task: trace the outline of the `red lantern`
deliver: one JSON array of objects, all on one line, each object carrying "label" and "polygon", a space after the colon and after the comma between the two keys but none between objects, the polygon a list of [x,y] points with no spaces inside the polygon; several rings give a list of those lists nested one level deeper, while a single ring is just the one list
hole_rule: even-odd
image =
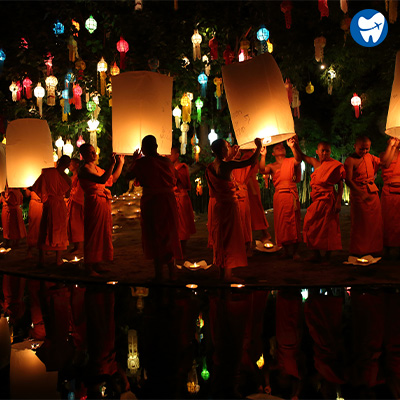
[{"label": "red lantern", "polygon": [[225,61],[226,66],[227,65],[232,63],[235,57],[235,55],[233,51],[232,51],[230,46],[228,44],[224,52],[223,53],[223,57]]},{"label": "red lantern", "polygon": [[329,15],[329,11],[328,4],[327,0],[318,0],[318,8],[320,12],[321,18],[322,20],[322,17],[328,17]]},{"label": "red lantern", "polygon": [[33,98],[32,97],[32,90],[31,88],[32,82],[29,77],[26,77],[23,81],[23,86],[25,90],[25,95],[27,99]]},{"label": "red lantern", "polygon": [[355,92],[351,100],[351,104],[354,108],[355,112],[355,117],[358,118],[359,118],[361,107],[361,99]]},{"label": "red lantern", "polygon": [[120,53],[120,67],[123,71],[126,67],[125,62],[126,53],[127,53],[129,49],[129,45],[128,42],[125,41],[121,35],[120,39],[121,40],[117,42],[117,49]]},{"label": "red lantern", "polygon": [[209,44],[210,50],[211,60],[217,60],[218,58],[218,42],[216,38],[214,36],[213,38],[209,40]]},{"label": "red lantern", "polygon": [[52,75],[53,72],[52,67],[52,61],[54,57],[55,56],[52,56],[50,52],[48,52],[47,57],[44,62],[47,68],[47,76]]},{"label": "red lantern", "polygon": [[82,89],[79,84],[75,84],[77,85],[74,85],[73,92],[75,108],[79,110],[83,108],[82,107],[81,96],[83,92]]},{"label": "red lantern", "polygon": [[21,99],[21,93],[23,89],[22,85],[21,85],[20,81],[17,81],[16,84],[18,89],[17,94],[17,100],[20,101]]},{"label": "red lantern", "polygon": [[292,5],[292,1],[286,0],[284,2],[283,0],[280,6],[282,12],[284,13],[285,19],[286,28],[289,29],[291,28],[292,19],[291,15]]}]

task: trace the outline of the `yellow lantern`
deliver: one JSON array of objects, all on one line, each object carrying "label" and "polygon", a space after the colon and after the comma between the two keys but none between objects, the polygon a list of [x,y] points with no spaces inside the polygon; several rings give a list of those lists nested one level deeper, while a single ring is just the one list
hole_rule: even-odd
[{"label": "yellow lantern", "polygon": [[195,28],[194,33],[191,38],[191,40],[193,44],[193,59],[196,60],[196,59],[200,60],[201,58],[201,54],[200,45],[202,41],[202,37],[200,33],[199,35],[198,29],[196,29]]},{"label": "yellow lantern", "polygon": [[268,38],[267,43],[267,49],[269,53],[272,53],[273,51],[273,45]]},{"label": "yellow lantern", "polygon": [[120,69],[115,61],[114,64],[111,66],[110,70],[110,74],[113,76],[115,76],[119,74],[120,73]]},{"label": "yellow lantern", "polygon": [[41,118],[42,116],[42,100],[45,94],[45,89],[42,87],[40,82],[38,82],[37,86],[34,90],[34,94],[37,99],[37,103],[39,110],[39,114]]},{"label": "yellow lantern", "polygon": [[12,101],[16,102],[17,101],[18,87],[16,83],[16,82],[13,81],[11,85],[10,84],[9,89],[12,93]]},{"label": "yellow lantern", "polygon": [[55,90],[58,83],[58,81],[56,77],[52,75],[51,75],[47,77],[45,81],[46,85],[47,92],[47,103],[49,106],[53,106],[56,104],[55,101]]},{"label": "yellow lantern", "polygon": [[103,57],[100,60],[97,65],[97,70],[100,74],[100,86],[101,90],[100,91],[102,96],[106,95],[105,94],[106,83],[105,85],[106,78],[106,74],[108,67],[108,66]]},{"label": "yellow lantern", "polygon": [[400,138],[400,51],[398,51],[396,55],[396,59],[394,77],[391,94],[386,125],[385,133],[390,136]]},{"label": "yellow lantern", "polygon": [[191,100],[188,94],[189,93],[184,93],[181,99],[182,113],[182,121],[188,123],[191,121]]}]

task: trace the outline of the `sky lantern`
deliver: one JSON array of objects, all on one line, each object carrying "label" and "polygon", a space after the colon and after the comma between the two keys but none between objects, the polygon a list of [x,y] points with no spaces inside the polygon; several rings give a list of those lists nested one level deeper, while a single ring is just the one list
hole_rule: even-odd
[{"label": "sky lantern", "polygon": [[172,122],[171,115],[173,78],[159,73],[148,71],[130,71],[112,77],[113,96],[112,119],[112,137],[113,151],[120,154],[132,154],[136,149],[141,147],[141,142],[144,137],[150,134],[156,136],[159,154],[170,154],[172,143]]},{"label": "sky lantern", "polygon": [[41,173],[42,168],[53,167],[53,150],[51,136],[47,121],[34,118],[27,118],[25,119],[19,119],[11,121],[8,125],[6,135],[7,139],[6,150],[7,176],[8,184],[10,188],[22,188],[32,186]]},{"label": "sky lantern", "polygon": [[15,81],[13,81],[9,87],[10,92],[11,90],[12,96],[12,101],[16,102],[17,101],[18,87]]},{"label": "sky lantern", "polygon": [[128,42],[124,40],[122,36],[121,36],[119,41],[118,41],[116,45],[117,49],[120,54],[120,68],[123,70],[127,69],[126,68],[126,63],[125,58],[126,60],[126,54],[129,50],[129,46]]},{"label": "sky lantern", "polygon": [[100,89],[101,95],[105,96],[106,80],[106,74],[108,66],[103,57],[100,60],[97,65],[97,70],[100,74]]},{"label": "sky lantern", "polygon": [[182,113],[182,112],[178,105],[173,109],[172,114],[174,116],[175,120],[175,124],[176,128],[180,129],[180,124]]},{"label": "sky lantern", "polygon": [[398,51],[396,55],[396,59],[394,77],[391,94],[386,125],[385,134],[395,137],[400,138],[400,51]]},{"label": "sky lantern", "polygon": [[54,25],[53,30],[56,36],[60,35],[64,33],[64,26],[58,19],[57,21]]},{"label": "sky lantern", "polygon": [[193,46],[193,59],[196,60],[196,59],[200,60],[201,58],[201,52],[200,45],[202,41],[202,37],[199,33],[198,29],[195,29],[191,39]]},{"label": "sky lantern", "polygon": [[45,80],[47,92],[47,103],[49,106],[53,106],[56,104],[55,101],[55,92],[58,81],[56,77],[52,75],[50,75]]},{"label": "sky lantern", "polygon": [[273,57],[270,53],[265,53],[245,62],[237,63],[222,67],[222,72],[225,91],[237,142],[243,148],[254,148],[254,138],[263,138],[263,145],[271,145],[285,140],[295,135],[294,124],[287,94],[280,70]]},{"label": "sky lantern", "polygon": [[85,27],[91,35],[97,28],[97,23],[95,19],[94,19],[92,15],[90,15],[90,16],[85,22]]},{"label": "sky lantern", "polygon": [[79,84],[75,84],[73,88],[73,95],[75,107],[78,110],[82,109],[82,105],[81,96],[83,92],[83,91]]},{"label": "sky lantern", "polygon": [[355,92],[351,100],[351,104],[354,108],[355,112],[355,117],[358,118],[359,118],[361,106],[361,99]]},{"label": "sky lantern", "polygon": [[26,76],[22,83],[25,91],[25,94],[27,99],[31,99],[32,97],[32,90],[31,85],[32,87],[32,82],[28,76]]},{"label": "sky lantern", "polygon": [[110,69],[110,73],[112,76],[116,76],[116,75],[120,74],[120,69],[115,61],[114,62]]},{"label": "sky lantern", "polygon": [[40,82],[39,81],[35,89],[34,90],[34,94],[37,99],[37,103],[39,110],[39,114],[41,118],[42,116],[42,101],[45,94],[45,89],[42,87]]},{"label": "sky lantern", "polygon": [[206,92],[208,79],[207,75],[203,72],[198,76],[198,82],[200,83],[201,87],[201,95],[202,97],[206,97]]},{"label": "sky lantern", "polygon": [[268,51],[268,48],[267,41],[269,38],[269,32],[265,27],[263,24],[257,32],[257,38],[261,43],[261,53],[264,53]]}]

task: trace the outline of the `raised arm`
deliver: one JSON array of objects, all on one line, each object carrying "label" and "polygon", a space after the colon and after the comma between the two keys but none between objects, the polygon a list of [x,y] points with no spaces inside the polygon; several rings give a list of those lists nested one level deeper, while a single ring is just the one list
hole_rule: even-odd
[{"label": "raised arm", "polygon": [[389,168],[390,165],[393,160],[396,153],[396,148],[399,146],[400,140],[396,138],[392,137],[391,137],[388,143],[388,145],[385,151],[381,154],[380,158],[382,167],[385,168]]},{"label": "raised arm", "polygon": [[117,158],[117,166],[112,174],[114,184],[117,181],[122,171],[123,166],[124,164],[125,156],[123,155],[118,155]]},{"label": "raised arm", "polygon": [[257,161],[261,150],[262,144],[261,139],[257,138],[255,140],[256,147],[257,145],[256,150],[250,158],[246,160],[240,161],[232,161],[224,162],[220,165],[227,169],[230,170],[247,167],[247,166],[255,164]]},{"label": "raised arm", "polygon": [[136,161],[140,158],[142,154],[140,149],[136,149],[134,153],[133,154],[133,159],[128,171],[125,176],[127,178],[125,179],[131,180],[135,178],[136,177],[135,175],[134,168],[136,164]]},{"label": "raised arm", "polygon": [[295,163],[294,161],[295,166],[299,165],[301,163],[302,159],[302,153],[299,145],[298,142],[297,136],[295,136],[287,140],[287,144],[292,151],[295,159]]},{"label": "raised arm", "polygon": [[116,161],[115,157],[115,153],[112,153],[110,166],[109,167],[102,175],[97,175],[91,170],[90,169],[86,163],[80,170],[79,173],[79,178],[86,179],[96,183],[103,184],[105,184],[112,174]]}]

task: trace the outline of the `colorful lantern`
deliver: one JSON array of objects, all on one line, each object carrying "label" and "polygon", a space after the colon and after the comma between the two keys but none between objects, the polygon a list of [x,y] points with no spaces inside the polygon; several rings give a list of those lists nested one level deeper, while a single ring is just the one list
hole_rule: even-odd
[{"label": "colorful lantern", "polygon": [[201,371],[201,375],[203,379],[203,380],[207,381],[209,379],[210,375],[209,371],[208,371],[206,362],[206,358],[204,358],[202,372]]},{"label": "colorful lantern", "polygon": [[210,144],[210,145],[216,140],[218,139],[218,135],[215,131],[213,127],[208,135],[208,137]]},{"label": "colorful lantern", "polygon": [[83,135],[79,135],[78,139],[76,143],[76,144],[78,148],[83,144],[85,143],[85,141],[82,136]]},{"label": "colorful lantern", "polygon": [[293,110],[293,115],[298,118],[300,118],[300,112],[299,108],[301,104],[301,102],[299,96],[299,91],[295,88],[297,87],[293,87],[292,97],[292,101],[291,106]]},{"label": "colorful lantern", "polygon": [[86,103],[86,107],[89,112],[91,112],[95,111],[96,107],[97,107],[96,103],[92,100],[91,100]]},{"label": "colorful lantern", "polygon": [[195,104],[197,111],[197,121],[200,125],[201,121],[201,110],[204,104],[200,97],[198,97],[195,102]]},{"label": "colorful lantern", "polygon": [[64,100],[64,112],[65,114],[69,114],[70,112],[69,93],[69,91],[68,89],[64,89],[62,92],[62,97]]},{"label": "colorful lantern", "polygon": [[269,39],[267,41],[267,48],[269,53],[272,53],[273,52],[273,48],[274,48],[272,43],[271,43]]},{"label": "colorful lantern", "polygon": [[100,60],[97,65],[97,70],[100,74],[100,89],[101,95],[105,95],[106,80],[106,76],[107,68],[108,66],[103,57]]},{"label": "colorful lantern", "polygon": [[81,96],[83,92],[82,89],[79,84],[75,84],[73,88],[73,92],[75,108],[78,110],[82,109],[82,105]]},{"label": "colorful lantern", "polygon": [[318,62],[323,62],[324,54],[324,48],[326,44],[326,40],[325,37],[321,36],[322,37],[318,37],[314,40],[315,54],[315,60]]},{"label": "colorful lantern", "polygon": [[400,51],[398,51],[396,55],[396,59],[394,77],[391,94],[388,112],[385,133],[388,135],[395,137],[400,138],[400,75]]},{"label": "colorful lantern", "polygon": [[202,37],[200,33],[199,35],[198,29],[196,29],[195,28],[194,33],[191,38],[191,40],[193,44],[193,59],[196,60],[196,59],[200,60],[201,58],[201,54],[200,45],[202,41]]},{"label": "colorful lantern", "polygon": [[72,35],[71,35],[68,41],[69,56],[69,61],[74,62],[76,58],[79,58],[78,52],[78,48],[76,40],[74,39]]},{"label": "colorful lantern", "polygon": [[250,59],[248,52],[248,51],[250,47],[250,43],[249,41],[245,39],[240,42],[240,49],[239,58],[239,62],[242,62],[247,60]]},{"label": "colorful lantern", "polygon": [[116,45],[117,49],[120,54],[120,68],[123,70],[127,69],[126,68],[125,57],[126,59],[126,54],[129,50],[129,46],[128,42],[125,41],[122,36],[121,36],[119,41],[118,41]]},{"label": "colorful lantern", "polygon": [[257,38],[261,43],[261,54],[262,54],[268,51],[268,48],[267,41],[269,38],[269,32],[265,27],[263,24],[257,32]]},{"label": "colorful lantern", "polygon": [[39,110],[39,114],[41,118],[42,116],[42,101],[45,94],[45,89],[42,87],[40,82],[39,81],[35,89],[34,90],[34,94],[37,99],[37,103]]},{"label": "colorful lantern", "polygon": [[4,49],[0,49],[0,74],[1,74],[4,64],[5,58],[6,60],[6,55],[4,51],[2,50]]},{"label": "colorful lantern", "polygon": [[311,81],[307,84],[306,89],[306,93],[308,94],[312,94],[314,91],[314,87],[311,82]]},{"label": "colorful lantern", "polygon": [[90,17],[86,20],[85,25],[85,27],[89,32],[91,35],[97,28],[97,23],[95,19],[94,19],[92,15],[90,15]]},{"label": "colorful lantern", "polygon": [[73,145],[71,144],[71,140],[67,140],[63,147],[63,154],[67,155],[67,156],[71,157],[74,149]]},{"label": "colorful lantern", "polygon": [[96,150],[97,148],[97,130],[99,125],[99,121],[96,119],[91,119],[87,122],[88,126],[87,130],[89,131],[90,137],[90,143]]},{"label": "colorful lantern", "polygon": [[198,82],[200,83],[201,87],[201,95],[202,97],[206,97],[206,92],[208,79],[207,75],[203,72],[198,76]]},{"label": "colorful lantern", "polygon": [[55,144],[58,150],[58,158],[60,158],[62,154],[62,150],[64,145],[64,142],[60,135],[59,138],[56,140]]},{"label": "colorful lantern", "polygon": [[217,60],[218,58],[218,42],[214,35],[213,38],[209,40],[209,43],[211,60]]},{"label": "colorful lantern", "polygon": [[355,92],[351,100],[351,104],[354,108],[355,112],[355,117],[358,118],[359,118],[361,107],[361,99]]},{"label": "colorful lantern", "polygon": [[211,70],[211,66],[209,62],[209,59],[207,55],[203,55],[202,60],[202,61],[205,65],[204,64],[205,73],[208,77],[210,74]]},{"label": "colorful lantern", "polygon": [[76,31],[74,34],[74,36],[78,36],[78,33],[80,29],[80,25],[79,22],[78,22],[73,19],[72,18],[72,22],[71,20],[72,25]]},{"label": "colorful lantern", "polygon": [[178,105],[173,109],[172,114],[175,118],[175,127],[179,129],[181,124],[180,124],[182,112]]},{"label": "colorful lantern", "polygon": [[64,25],[60,22],[57,19],[57,21],[54,25],[53,30],[56,36],[60,35],[64,33]]},{"label": "colorful lantern", "polygon": [[53,106],[56,104],[55,101],[55,92],[58,81],[56,77],[52,75],[50,75],[45,80],[47,92],[47,103],[49,106]]},{"label": "colorful lantern", "polygon": [[292,19],[291,12],[293,5],[292,6],[292,1],[288,0],[285,0],[284,2],[283,0],[280,6],[281,11],[284,13],[285,21],[286,28],[289,29],[291,28]]},{"label": "colorful lantern", "polygon": [[110,74],[113,76],[115,76],[119,74],[120,73],[120,69],[116,63],[115,61],[114,64],[111,66],[110,70]]},{"label": "colorful lantern", "polygon": [[12,101],[16,102],[17,101],[18,87],[16,83],[16,82],[13,81],[11,85],[9,87],[10,92],[11,90],[12,96]]},{"label": "colorful lantern", "polygon": [[33,98],[32,97],[32,90],[31,88],[32,82],[28,76],[23,80],[23,87],[25,91],[25,95],[27,99]]},{"label": "colorful lantern", "polygon": [[184,93],[181,99],[182,113],[182,121],[188,123],[191,121],[191,101],[187,93]]},{"label": "colorful lantern", "polygon": [[199,156],[201,150],[199,145],[198,147],[199,141],[199,140],[197,137],[196,133],[195,131],[191,140],[192,148],[193,154],[194,152],[195,161],[198,162],[199,162]]},{"label": "colorful lantern", "polygon": [[16,83],[18,91],[17,92],[17,100],[20,101],[21,99],[21,93],[23,89],[22,85],[21,85],[20,81],[17,81]]},{"label": "colorful lantern", "polygon": [[181,147],[180,152],[182,155],[186,154],[187,137],[187,133],[189,130],[189,126],[187,123],[183,123],[180,128],[182,133],[179,139],[180,144],[181,142]]},{"label": "colorful lantern", "polygon": [[223,57],[225,61],[225,65],[231,64],[233,61],[235,57],[235,55],[230,46],[231,45],[227,45],[225,50],[223,53]]},{"label": "colorful lantern", "polygon": [[221,106],[222,90],[223,92],[222,85],[222,78],[219,77],[215,77],[213,81],[214,85],[216,85],[216,90],[214,94],[217,102],[217,110],[220,110],[222,105]]},{"label": "colorful lantern", "polygon": [[52,68],[52,61],[54,57],[55,56],[52,56],[50,52],[48,52],[47,57],[48,58],[44,60],[44,62],[47,68],[47,76],[51,75],[53,73]]},{"label": "colorful lantern", "polygon": [[329,15],[328,0],[318,0],[318,8],[320,12],[321,18],[322,20],[322,17],[328,17]]}]

